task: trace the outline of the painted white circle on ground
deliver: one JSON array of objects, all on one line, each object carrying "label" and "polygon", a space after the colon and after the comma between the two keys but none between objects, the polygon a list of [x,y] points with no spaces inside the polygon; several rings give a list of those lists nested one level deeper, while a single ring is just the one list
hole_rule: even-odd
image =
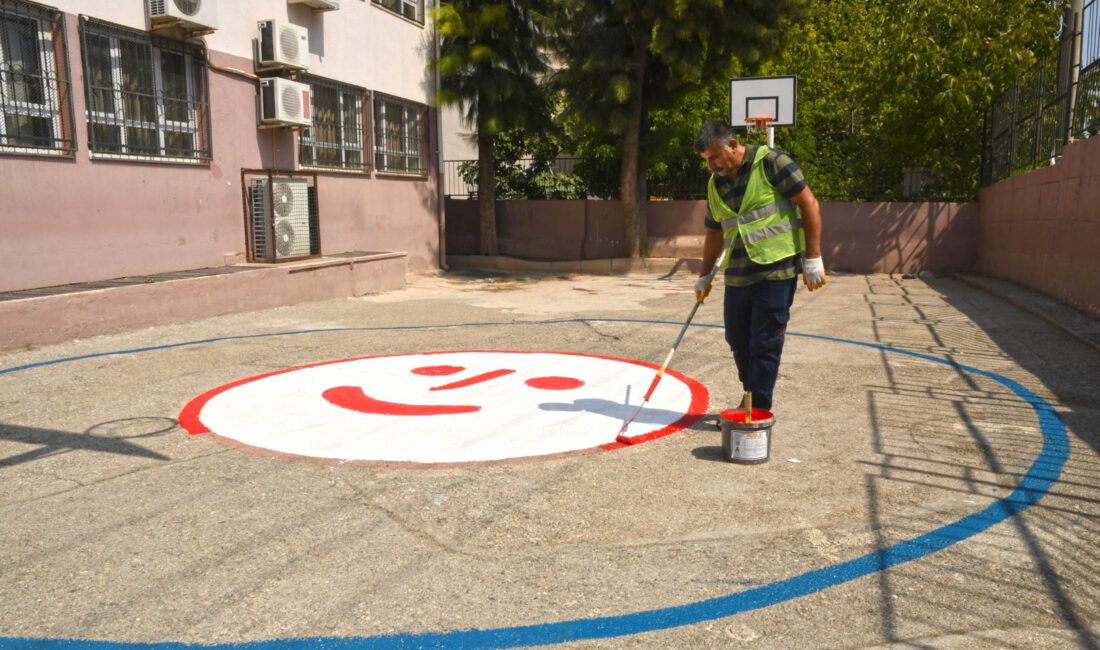
[{"label": "painted white circle on ground", "polygon": [[[313,459],[424,463],[462,463],[492,461],[622,447],[615,439],[625,421],[635,414],[656,373],[655,365],[631,360],[570,353],[498,351],[459,351],[371,357],[334,361],[287,369],[238,381],[209,391],[188,404],[180,415],[180,424],[192,434],[209,432],[255,449]],[[709,393],[698,381],[668,370],[646,405],[624,433],[634,444],[679,431],[705,413]]]}]

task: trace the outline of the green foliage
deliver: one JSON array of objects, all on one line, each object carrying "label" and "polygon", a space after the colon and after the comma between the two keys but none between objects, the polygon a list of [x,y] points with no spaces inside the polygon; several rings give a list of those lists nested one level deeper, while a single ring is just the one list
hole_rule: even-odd
[{"label": "green foliage", "polygon": [[1055,44],[1063,2],[1038,0],[835,0],[814,5],[805,22],[793,28],[780,56],[762,67],[766,74],[796,74],[798,78],[798,127],[777,131],[777,144],[802,162],[812,186],[823,196],[862,198],[869,194],[902,197],[905,169],[922,170],[928,182],[922,193],[967,198],[976,195],[981,154],[983,121],[994,97]]},{"label": "green foliage", "polygon": [[[565,131],[556,120],[549,120],[550,127],[531,129],[515,129],[498,133],[491,138],[494,154],[493,167],[496,180],[495,196],[499,199],[580,199],[589,195],[589,185],[583,166],[578,170],[560,165],[559,157],[563,151],[571,151],[572,144]],[[466,184],[476,184],[478,177],[478,162],[470,161],[460,166],[459,173]],[[562,102],[561,97],[551,97],[550,105],[546,107],[547,113],[560,113]]]},{"label": "green foliage", "polygon": [[[691,144],[706,119],[728,118],[728,79],[741,76],[792,74],[798,76],[798,126],[777,129],[776,145],[794,155],[818,195],[832,199],[905,198],[905,173],[926,178],[923,195],[966,198],[976,195],[985,116],[993,99],[1056,44],[1065,0],[841,0],[807,3],[783,2],[716,0],[563,0],[549,11],[558,70],[552,74],[553,87],[567,103],[558,106],[553,121],[560,131],[542,143],[554,152],[574,153],[583,159],[574,171],[590,195],[612,197],[618,192],[626,129],[632,122],[631,101],[641,92],[643,106],[637,155],[645,170],[650,196],[679,196],[706,173]],[[533,157],[537,136],[517,135],[526,144],[519,151],[501,139],[501,159]],[[507,188],[522,188],[549,167],[533,172],[511,170]],[[547,122],[534,121],[516,132],[537,134]],[[1090,123],[1076,126],[1082,131],[1098,128],[1095,108]],[[746,137],[749,142],[763,142],[763,133]]]},{"label": "green foliage", "polygon": [[544,35],[545,13],[550,0],[449,0],[432,12],[433,20],[440,37],[440,54],[430,62],[433,69],[438,62],[441,86],[438,99],[442,105],[458,105],[468,123],[477,125],[479,132],[493,134],[509,129],[531,127],[546,119],[546,99],[538,80],[549,71],[543,53],[546,41]]},{"label": "green foliage", "polygon": [[[549,69],[543,57],[546,41],[543,34],[546,8],[553,0],[450,0],[433,11],[433,18],[439,37],[439,51],[428,65],[439,70],[439,104],[457,104],[468,122],[477,128],[479,159],[487,165],[494,159],[493,137],[513,129],[531,128],[547,120],[547,96],[539,80]],[[478,178],[479,203],[480,247],[483,254],[495,255],[498,251],[493,203],[495,192],[493,177]]]},{"label": "green foliage", "polygon": [[571,115],[598,134],[622,134],[638,117],[630,101],[642,94],[640,157],[645,165],[669,145],[673,132],[650,121],[656,111],[681,111],[685,98],[716,83],[723,83],[738,60],[750,65],[765,59],[778,48],[784,17],[796,16],[803,0],[561,0],[553,16],[555,53],[562,66],[554,77],[556,87],[568,98]]}]

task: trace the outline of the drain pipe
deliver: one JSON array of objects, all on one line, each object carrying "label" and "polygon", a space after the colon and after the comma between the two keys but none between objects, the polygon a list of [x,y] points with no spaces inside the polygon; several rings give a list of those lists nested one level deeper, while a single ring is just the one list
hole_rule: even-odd
[{"label": "drain pipe", "polygon": [[[433,19],[433,27],[436,65],[434,66],[435,90],[437,149],[437,172],[436,177],[437,185],[436,198],[437,206],[439,265],[442,270],[447,271],[449,267],[446,261],[446,246],[445,237],[446,229],[444,204],[445,200],[442,106],[439,101],[441,87],[440,68],[439,62],[441,51],[441,44],[439,31]],[[435,0],[435,7],[437,16],[441,4],[441,0]]]}]

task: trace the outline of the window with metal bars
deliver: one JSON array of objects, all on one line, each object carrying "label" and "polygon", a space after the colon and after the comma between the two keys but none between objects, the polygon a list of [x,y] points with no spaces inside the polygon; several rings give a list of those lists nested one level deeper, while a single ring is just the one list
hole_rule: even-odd
[{"label": "window with metal bars", "polygon": [[364,106],[365,90],[309,76],[305,81],[311,84],[312,126],[301,130],[299,142],[299,161],[302,166],[358,170],[365,170],[368,166],[365,158],[364,143]]},{"label": "window with metal bars", "polygon": [[89,147],[94,153],[146,159],[209,160],[212,156],[208,121],[209,107],[206,90],[208,84],[201,50],[196,47],[82,17],[81,32],[85,78]]},{"label": "window with metal bars", "polygon": [[373,105],[374,143],[375,166],[377,171],[393,173],[419,175],[424,176],[428,173],[424,151],[425,133],[423,127],[425,123],[426,106],[407,101],[375,94]]},{"label": "window with metal bars", "polygon": [[373,0],[373,3],[420,24],[424,25],[424,0]]},{"label": "window with metal bars", "polygon": [[20,0],[0,0],[0,153],[39,153],[56,154],[71,153],[75,148],[68,63],[63,14],[49,8]]}]

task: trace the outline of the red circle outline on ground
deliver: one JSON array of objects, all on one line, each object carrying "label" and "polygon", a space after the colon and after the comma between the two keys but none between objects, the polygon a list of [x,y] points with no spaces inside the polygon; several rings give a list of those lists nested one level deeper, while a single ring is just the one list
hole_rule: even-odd
[{"label": "red circle outline on ground", "polygon": [[266,378],[309,368],[368,359],[408,356],[473,353],[524,354],[557,354],[592,358],[627,363],[659,371],[659,366],[652,363],[603,355],[573,352],[498,350],[449,350],[441,351],[371,355],[312,363],[278,370],[238,380],[210,390],[198,396],[185,405],[178,417],[179,425],[191,435],[211,434],[222,444],[263,455],[323,464],[396,467],[450,467],[491,465],[542,460],[566,456],[591,453],[598,450],[611,451],[664,437],[690,426],[704,415],[709,404],[709,391],[701,382],[671,369],[666,369],[665,373],[683,382],[690,391],[691,399],[687,412],[676,422],[651,432],[631,438],[630,445],[614,441],[597,447],[545,455],[519,457],[512,459],[447,463],[421,463],[417,462],[329,459],[278,452],[248,445],[218,435],[203,424],[200,417],[203,407],[216,396],[233,388]]}]

